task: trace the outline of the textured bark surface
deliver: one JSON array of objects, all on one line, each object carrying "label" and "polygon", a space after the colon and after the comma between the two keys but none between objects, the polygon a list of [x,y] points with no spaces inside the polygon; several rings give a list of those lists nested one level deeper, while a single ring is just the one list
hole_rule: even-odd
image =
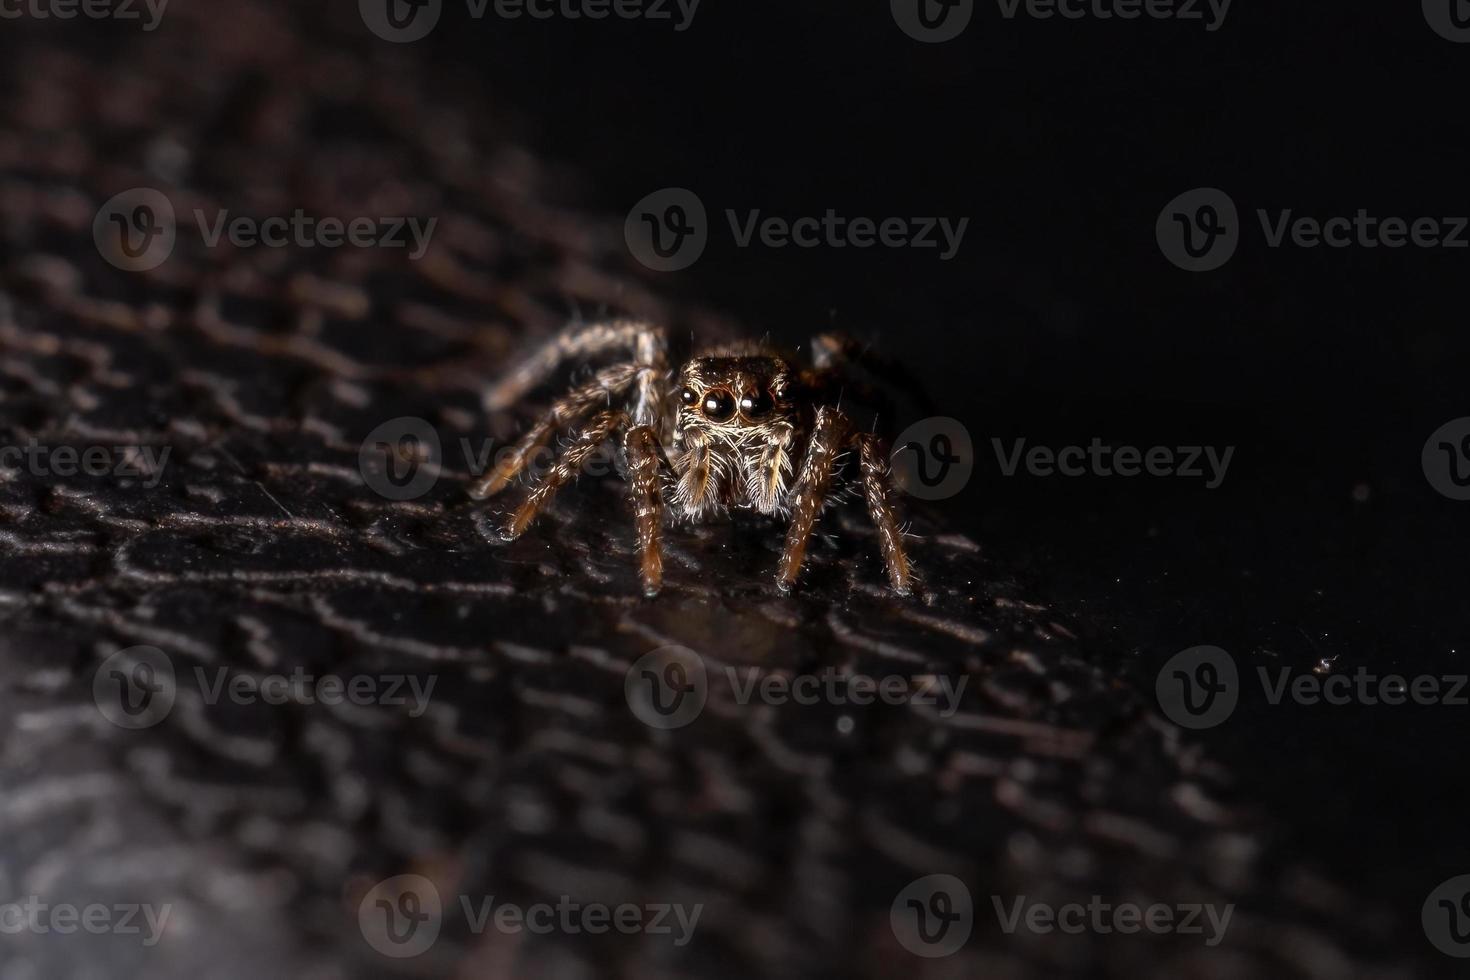
[{"label": "textured bark surface", "polygon": [[[505,546],[494,532],[502,502],[470,507],[462,444],[514,436],[525,416],[484,417],[481,380],[573,315],[640,314],[713,339],[736,329],[716,316],[661,297],[623,254],[620,224],[561,207],[566,182],[521,149],[476,79],[439,75],[364,37],[349,4],[336,24],[296,24],[274,6],[231,4],[229,17],[179,4],[166,33],[88,48],[39,33],[6,51],[0,109],[3,294],[0,298],[0,417],[9,445],[168,447],[161,480],[9,473],[0,489],[0,859],[4,894],[62,902],[171,902],[164,938],[7,935],[5,976],[731,976],[1408,976],[1391,952],[1397,923],[1272,851],[1270,821],[1231,793],[1231,779],[1156,715],[1150,685],[987,557],[983,546],[931,524],[911,501],[923,599],[890,599],[861,501],[825,520],[800,592],[783,599],[772,584],[781,529],[762,524],[669,530],[665,594],[639,598],[631,512],[619,478],[582,479],[523,540]],[[357,906],[374,882],[402,872],[427,876],[452,911],[458,898],[703,903],[694,941],[678,948],[665,936],[471,934],[455,913],[428,954],[400,962],[378,956],[358,932]],[[206,249],[188,217],[195,208],[257,214],[438,216],[434,245],[419,263],[397,250]],[[1226,941],[1207,949],[1200,937],[1004,935],[990,900],[1236,903]],[[193,677],[219,666],[235,674],[409,674],[436,684],[422,717],[393,706],[205,705]],[[788,675],[824,671],[968,679],[957,714],[913,706],[741,705],[724,668]],[[138,185],[162,189],[181,218],[173,256],[151,273],[114,269],[92,245],[92,217],[105,199]],[[92,674],[112,652],[139,644],[163,650],[180,679],[177,706],[159,725],[133,732],[109,724],[92,702]],[[626,671],[644,653],[673,643],[698,651],[709,669],[709,705],[692,725],[666,733],[641,723],[624,698]],[[889,906],[910,881],[937,872],[962,878],[974,899],[976,928],[963,952],[919,960],[894,939]],[[364,485],[358,452],[376,426],[409,415],[432,422],[445,450],[431,491],[394,503]]]}]

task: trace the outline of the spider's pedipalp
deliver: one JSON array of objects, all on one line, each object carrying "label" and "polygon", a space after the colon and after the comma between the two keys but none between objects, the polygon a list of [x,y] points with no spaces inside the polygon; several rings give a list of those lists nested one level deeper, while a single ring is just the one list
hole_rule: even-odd
[{"label": "spider's pedipalp", "polygon": [[762,513],[772,514],[781,512],[785,506],[785,499],[793,467],[790,449],[796,435],[792,425],[776,425],[757,455],[748,460],[745,476],[746,496],[753,508]]},{"label": "spider's pedipalp", "polygon": [[781,557],[777,581],[778,588],[783,592],[790,591],[798,577],[812,531],[828,494],[835,465],[843,450],[850,423],[840,410],[829,406],[818,409],[804,459],[792,494],[791,511],[792,515]]},{"label": "spider's pedipalp", "polygon": [[675,458],[673,467],[678,476],[674,489],[675,500],[681,515],[697,520],[708,517],[724,508],[720,493],[729,478],[729,462],[714,444],[713,440],[701,432],[693,431],[685,434],[685,450]]},{"label": "spider's pedipalp", "polygon": [[636,364],[628,363],[613,366],[598,372],[591,381],[570,391],[555,403],[517,442],[508,453],[498,460],[494,468],[470,486],[468,493],[475,499],[485,499],[499,493],[525,469],[532,455],[550,440],[559,428],[576,423],[600,406],[610,406],[613,400],[623,395],[639,376],[641,370]]},{"label": "spider's pedipalp", "polygon": [[589,420],[583,429],[575,435],[572,441],[541,482],[535,486],[504,526],[501,536],[508,541],[518,538],[561,487],[572,480],[588,456],[602,445],[620,426],[628,422],[628,416],[623,411],[608,411],[600,413]]},{"label": "spider's pedipalp", "polygon": [[860,433],[853,437],[858,449],[861,485],[871,519],[876,529],[884,564],[891,586],[900,596],[909,594],[913,586],[913,570],[902,543],[903,532],[892,497],[892,484],[889,465],[881,450],[881,443],[877,436],[867,433]]}]

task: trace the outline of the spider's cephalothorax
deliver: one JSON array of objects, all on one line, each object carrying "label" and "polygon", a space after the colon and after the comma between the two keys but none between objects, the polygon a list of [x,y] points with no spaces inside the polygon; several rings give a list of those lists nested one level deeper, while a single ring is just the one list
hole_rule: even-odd
[{"label": "spider's cephalothorax", "polygon": [[772,515],[784,515],[789,509],[789,494],[794,466],[792,458],[798,434],[809,428],[810,419],[793,371],[782,358],[748,349],[717,350],[691,360],[679,373],[671,461],[676,480],[672,496],[677,513],[695,520],[717,514],[730,507],[741,507]]},{"label": "spider's cephalothorax", "polygon": [[701,521],[741,508],[790,520],[778,574],[777,587],[788,591],[797,579],[816,520],[827,501],[841,460],[851,448],[857,455],[857,478],[874,524],[891,586],[902,595],[912,591],[913,577],[892,500],[887,459],[876,436],[855,431],[839,407],[823,404],[823,392],[838,389],[839,365],[854,346],[829,334],[814,340],[812,367],[798,371],[784,358],[760,346],[744,345],[708,351],[685,364],[670,387],[664,332],[638,321],[616,321],[565,331],[490,388],[485,397],[488,409],[504,409],[551,375],[565,361],[620,350],[631,352],[632,360],[605,368],[558,400],[495,467],[471,487],[471,495],[482,500],[501,491],[525,469],[532,455],[565,426],[575,434],[550,471],[507,520],[503,533],[508,540],[520,536],[555,493],[607,439],[620,433],[636,517],[644,592],[654,595],[662,585],[661,537],[665,502],[678,518]]}]

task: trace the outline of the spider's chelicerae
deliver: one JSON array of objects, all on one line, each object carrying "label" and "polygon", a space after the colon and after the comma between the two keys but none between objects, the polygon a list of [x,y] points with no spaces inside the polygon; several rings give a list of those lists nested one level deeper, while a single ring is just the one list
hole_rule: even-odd
[{"label": "spider's chelicerae", "polygon": [[566,330],[493,385],[484,398],[490,411],[506,409],[568,362],[624,351],[631,359],[604,368],[559,399],[469,491],[479,500],[501,492],[526,468],[532,456],[562,429],[572,429],[571,440],[550,470],[509,517],[502,532],[507,541],[520,536],[553,496],[609,437],[620,436],[635,513],[643,590],[652,597],[663,585],[661,538],[666,504],[676,518],[694,521],[715,519],[741,508],[790,520],[777,575],[777,587],[788,592],[797,580],[813,529],[853,449],[858,480],[874,525],[891,588],[908,595],[915,581],[894,505],[887,457],[877,436],[857,431],[835,401],[842,391],[842,367],[853,344],[828,334],[813,341],[811,367],[799,368],[770,348],[752,343],[700,351],[671,378],[664,330],[640,321],[620,320]]}]

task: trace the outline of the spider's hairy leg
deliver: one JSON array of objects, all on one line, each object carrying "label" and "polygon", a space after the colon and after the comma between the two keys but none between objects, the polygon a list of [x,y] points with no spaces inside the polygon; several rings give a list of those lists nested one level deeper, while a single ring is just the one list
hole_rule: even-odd
[{"label": "spider's hairy leg", "polygon": [[633,361],[640,369],[637,379],[632,415],[634,425],[653,427],[656,432],[664,430],[668,405],[668,380],[667,341],[663,331],[649,328],[638,333],[633,342]]},{"label": "spider's hairy leg", "polygon": [[818,410],[808,446],[793,492],[792,515],[781,557],[777,583],[779,589],[784,592],[791,591],[800,571],[811,534],[829,491],[835,464],[843,449],[850,423],[840,410],[825,405]]},{"label": "spider's hairy leg", "polygon": [[587,358],[615,350],[625,350],[634,355],[635,361],[644,362],[641,353],[646,350],[659,352],[660,360],[666,345],[662,330],[644,321],[621,319],[568,328],[560,333],[490,386],[482,397],[487,411],[503,410],[521,399],[532,389],[545,382],[564,362]]},{"label": "spider's hairy leg", "polygon": [[475,499],[485,499],[500,492],[525,469],[534,453],[547,443],[559,428],[576,423],[601,405],[607,405],[628,390],[640,373],[636,364],[628,363],[613,366],[598,372],[591,381],[570,391],[555,403],[497,462],[494,468],[470,486],[468,493]]},{"label": "spider's hairy leg", "polygon": [[633,500],[640,553],[640,570],[644,594],[651,597],[661,589],[663,575],[663,561],[661,543],[662,517],[662,490],[660,480],[661,449],[654,429],[646,425],[636,425],[626,433],[624,440],[630,490]]},{"label": "spider's hairy leg", "polygon": [[561,487],[573,479],[587,457],[601,446],[619,427],[628,421],[628,416],[623,411],[606,411],[593,416],[580,431],[541,482],[535,486],[506,523],[501,536],[508,541],[518,538]]},{"label": "spider's hairy leg", "polygon": [[881,442],[876,435],[861,433],[853,437],[858,450],[862,488],[871,519],[876,529],[884,563],[891,586],[899,595],[908,595],[912,590],[914,573],[902,542],[902,530],[893,501],[891,476],[888,462],[881,450]]}]

